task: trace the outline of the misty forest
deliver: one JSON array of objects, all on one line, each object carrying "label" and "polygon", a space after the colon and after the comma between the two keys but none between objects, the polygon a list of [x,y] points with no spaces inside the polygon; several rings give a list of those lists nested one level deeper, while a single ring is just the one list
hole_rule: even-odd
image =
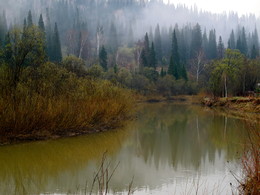
[{"label": "misty forest", "polygon": [[[196,6],[166,3],[160,0],[0,0],[0,159],[7,159],[8,150],[12,154],[10,160],[0,161],[0,194],[55,194],[59,188],[58,194],[85,194],[89,193],[110,194],[117,192],[128,194],[165,194],[163,186],[167,183],[167,190],[177,194],[258,194],[260,183],[259,167],[260,147],[259,123],[260,103],[260,17],[254,14],[240,15],[234,11],[215,13],[203,10]],[[36,170],[29,174],[29,166],[33,167],[31,160],[41,164],[44,156],[50,156],[49,162],[55,166],[42,173],[37,165]],[[188,190],[178,187],[178,181],[187,188],[195,182],[197,186]],[[211,168],[227,175],[217,176],[207,171]],[[230,162],[231,171],[228,175],[224,169],[226,161]],[[60,151],[59,159],[51,152],[51,146]],[[224,182],[215,188],[213,183],[217,177],[221,182],[225,176]],[[52,140],[40,149],[41,140]],[[182,174],[178,165],[192,172]],[[181,180],[173,179],[175,174],[181,174]],[[76,159],[77,163],[65,159],[70,157]],[[70,182],[69,186],[62,180],[66,177]],[[58,140],[62,140],[63,147],[58,146]],[[212,182],[201,186],[203,180]],[[214,163],[224,161],[222,167]],[[35,154],[37,147],[42,156]],[[34,177],[37,184],[29,183]],[[237,187],[228,186],[237,182]],[[91,165],[91,161],[96,161],[95,166]],[[96,169],[97,175],[91,177]],[[71,137],[64,141],[62,137]],[[33,152],[28,148],[36,148]],[[24,154],[25,162],[20,154]],[[64,172],[68,174],[62,179]],[[90,148],[96,148],[91,153]],[[90,186],[85,184],[87,179]],[[122,162],[117,166],[117,161]]]}]

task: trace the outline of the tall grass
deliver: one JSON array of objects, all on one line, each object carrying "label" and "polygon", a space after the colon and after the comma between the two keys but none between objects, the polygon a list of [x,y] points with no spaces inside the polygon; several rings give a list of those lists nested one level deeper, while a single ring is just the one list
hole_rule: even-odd
[{"label": "tall grass", "polygon": [[100,131],[120,126],[122,121],[128,118],[133,104],[130,96],[130,92],[124,89],[118,87],[112,84],[108,81],[100,80],[95,80],[92,78],[79,78],[74,74],[56,65],[47,63],[37,68],[29,67],[22,72],[18,85],[14,88],[11,87],[8,74],[10,74],[7,67],[2,66],[0,69],[0,134],[2,139],[43,139],[47,137],[81,134],[93,131]]},{"label": "tall grass", "polygon": [[242,158],[243,177],[244,178],[239,181],[239,194],[248,195],[259,195],[260,193],[260,137],[259,124],[256,124],[252,125],[251,123],[248,133],[249,140],[246,149]]}]

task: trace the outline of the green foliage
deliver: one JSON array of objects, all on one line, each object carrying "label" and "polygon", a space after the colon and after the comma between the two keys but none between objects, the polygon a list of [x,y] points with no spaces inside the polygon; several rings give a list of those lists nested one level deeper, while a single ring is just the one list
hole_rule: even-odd
[{"label": "green foliage", "polygon": [[31,10],[29,10],[27,18],[27,25],[28,27],[32,27],[33,26],[33,22]]},{"label": "green foliage", "polygon": [[94,78],[102,78],[103,74],[104,74],[104,70],[103,69],[100,65],[95,64],[93,65],[88,69],[86,74],[91,77]]},{"label": "green foliage", "polygon": [[82,76],[86,75],[86,69],[84,60],[81,59],[76,57],[77,56],[69,56],[65,57],[61,63],[63,67],[64,67],[69,71],[75,73],[78,77],[82,77]]},{"label": "green foliage", "polygon": [[4,52],[4,61],[10,68],[12,79],[13,87],[15,87],[19,81],[21,73],[26,66],[32,66],[36,67],[39,66],[46,61],[46,57],[44,47],[44,42],[42,32],[39,28],[35,26],[25,28],[23,33],[20,29],[14,29],[7,34],[3,54]]},{"label": "green foliage", "polygon": [[104,46],[102,46],[102,47],[99,54],[99,62],[101,66],[102,66],[105,71],[107,70],[107,54],[106,50]]},{"label": "green foliage", "polygon": [[157,80],[159,77],[159,75],[157,71],[153,68],[145,67],[143,71],[143,75],[152,82],[158,81]]},{"label": "green foliage", "polygon": [[55,23],[55,26],[53,35],[51,39],[52,42],[51,45],[50,49],[51,51],[49,58],[50,56],[50,61],[55,62],[61,62],[62,60],[62,55],[61,46],[60,37],[58,29],[57,23]]},{"label": "green foliage", "polygon": [[183,77],[183,76],[186,77],[184,72],[182,72],[182,68],[180,62],[179,52],[178,47],[178,43],[175,30],[174,30],[173,34],[172,45],[172,52],[170,60],[170,66],[169,64],[168,74],[169,74],[175,77],[176,81],[177,80]]},{"label": "green foliage", "polygon": [[149,58],[149,67],[156,68],[157,62],[156,55],[154,47],[154,44],[153,41],[150,49]]},{"label": "green foliage", "polygon": [[244,62],[244,56],[237,50],[226,49],[225,58],[222,60],[218,60],[213,63],[214,70],[212,71],[210,81],[210,85],[212,90],[215,95],[219,95],[224,94],[222,95],[228,96],[229,88],[233,94],[234,92],[234,83],[240,82],[238,76]]}]

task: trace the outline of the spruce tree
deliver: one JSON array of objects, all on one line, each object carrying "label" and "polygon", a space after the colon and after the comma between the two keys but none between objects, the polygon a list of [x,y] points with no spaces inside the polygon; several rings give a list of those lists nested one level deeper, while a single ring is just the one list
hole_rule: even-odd
[{"label": "spruce tree", "polygon": [[158,23],[155,30],[154,45],[157,56],[157,58],[158,62],[161,62],[162,58],[162,47],[161,36],[159,24]]},{"label": "spruce tree", "polygon": [[141,61],[140,66],[140,71],[141,73],[144,67],[148,67],[148,60],[147,62],[148,58],[147,60],[145,49],[142,49],[140,56]]},{"label": "spruce tree", "polygon": [[218,51],[218,58],[221,59],[224,57],[224,45],[222,41],[222,37],[220,35],[217,49]]},{"label": "spruce tree", "polygon": [[102,67],[103,67],[104,71],[107,71],[107,54],[106,50],[104,46],[102,46],[99,54],[99,62]]},{"label": "spruce tree", "polygon": [[240,51],[242,54],[243,47],[242,49],[241,37],[239,36],[237,40],[236,47],[236,49]]},{"label": "spruce tree", "polygon": [[47,7],[46,9],[46,39],[47,43],[46,41],[47,46],[46,48],[47,52],[47,56],[50,58],[48,59],[52,59],[52,34],[51,22],[49,13],[49,9]]},{"label": "spruce tree", "polygon": [[199,24],[197,23],[194,27],[192,31],[191,49],[191,58],[194,58],[195,57],[197,52],[201,50],[202,46],[202,37],[201,28]]},{"label": "spruce tree", "polygon": [[247,43],[245,29],[243,26],[241,36],[241,51],[240,49],[241,53],[243,53],[245,55],[247,55],[248,48]]},{"label": "spruce tree", "polygon": [[170,59],[170,63],[168,73],[174,76],[176,80],[180,79],[181,75],[182,77],[181,69],[179,53],[178,48],[178,43],[175,30],[174,30],[172,38],[172,52],[171,52],[172,54]]},{"label": "spruce tree", "polygon": [[216,38],[216,34],[215,29],[213,30],[211,30],[209,34],[209,38],[208,49],[208,58],[211,59],[216,59],[217,57],[217,47]]},{"label": "spruce tree", "polygon": [[51,57],[51,61],[56,62],[61,62],[62,58],[61,46],[59,33],[57,23],[55,23],[54,31],[52,41],[52,50],[51,48],[52,53]]},{"label": "spruce tree", "polygon": [[232,31],[229,38],[228,43],[228,48],[231,49],[235,49],[236,48],[235,37],[233,29],[232,30]]},{"label": "spruce tree", "polygon": [[4,42],[6,34],[8,30],[7,27],[7,23],[5,11],[3,11],[3,15],[1,16],[0,17],[0,44],[3,45],[4,45]]},{"label": "spruce tree", "polygon": [[255,27],[255,30],[252,36],[252,40],[255,47],[256,52],[256,56],[259,56],[259,47],[260,49],[259,45],[259,41],[257,29]]},{"label": "spruce tree", "polygon": [[206,29],[205,29],[203,34],[202,41],[202,48],[204,52],[206,55],[207,57],[208,55],[208,39]]},{"label": "spruce tree", "polygon": [[43,31],[41,32],[45,32],[45,27],[42,15],[41,13],[40,16],[38,24],[39,28]]},{"label": "spruce tree", "polygon": [[28,27],[31,27],[33,24],[33,22],[31,10],[29,10],[27,19],[27,23]]},{"label": "spruce tree", "polygon": [[255,46],[254,44],[251,50],[251,57],[250,55],[251,59],[256,59],[257,55],[258,57],[257,51]]},{"label": "spruce tree", "polygon": [[152,41],[152,43],[149,55],[149,60],[148,58],[149,62],[149,67],[156,68],[157,61],[156,56],[155,49],[154,48],[154,44]]},{"label": "spruce tree", "polygon": [[187,81],[188,79],[186,68],[184,64],[183,64],[181,68],[181,77],[185,80]]}]

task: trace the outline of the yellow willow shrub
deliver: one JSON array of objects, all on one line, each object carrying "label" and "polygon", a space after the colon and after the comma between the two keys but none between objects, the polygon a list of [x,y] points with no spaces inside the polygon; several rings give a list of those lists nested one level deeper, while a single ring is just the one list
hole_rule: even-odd
[{"label": "yellow willow shrub", "polygon": [[[8,85],[3,87],[5,88],[0,96],[0,132],[2,136],[11,137],[19,136],[22,137],[35,137],[39,138],[47,136],[77,134],[83,133],[94,130],[99,131],[119,126],[123,120],[129,117],[133,104],[131,98],[131,92],[125,89],[120,88],[105,80],[95,80],[87,78],[79,78],[74,74],[62,68],[50,63],[47,63],[37,68],[29,67],[23,70],[19,83],[15,89],[8,89]],[[1,70],[3,73],[6,69],[0,68],[0,80],[6,78],[1,75]],[[9,93],[2,93],[6,89]]]}]

